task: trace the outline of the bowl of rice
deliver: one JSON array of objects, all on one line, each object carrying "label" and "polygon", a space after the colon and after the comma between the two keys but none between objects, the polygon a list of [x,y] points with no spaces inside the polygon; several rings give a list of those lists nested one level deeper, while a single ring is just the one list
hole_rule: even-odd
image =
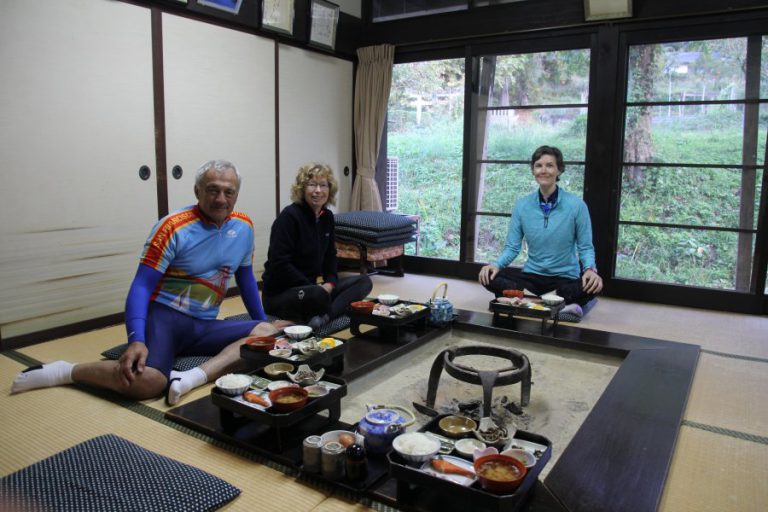
[{"label": "bowl of rice", "polygon": [[402,434],[394,439],[392,445],[396,452],[407,461],[413,463],[422,463],[432,458],[439,452],[441,445],[439,440],[424,433],[420,432],[410,432]]},{"label": "bowl of rice", "polygon": [[219,377],[215,382],[216,387],[221,390],[225,394],[231,396],[239,395],[245,392],[250,386],[253,380],[251,376],[244,374],[235,374],[231,373]]}]

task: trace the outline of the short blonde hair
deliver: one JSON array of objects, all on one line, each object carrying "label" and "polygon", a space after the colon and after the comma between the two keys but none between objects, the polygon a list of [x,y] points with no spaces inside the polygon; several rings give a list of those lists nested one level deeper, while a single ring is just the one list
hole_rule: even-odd
[{"label": "short blonde hair", "polygon": [[338,184],[334,177],[332,169],[328,165],[315,163],[311,163],[301,166],[297,173],[295,181],[291,188],[291,200],[298,205],[304,202],[304,192],[307,184],[313,179],[326,179],[329,184],[329,192],[327,204],[336,205],[336,197],[338,190]]}]

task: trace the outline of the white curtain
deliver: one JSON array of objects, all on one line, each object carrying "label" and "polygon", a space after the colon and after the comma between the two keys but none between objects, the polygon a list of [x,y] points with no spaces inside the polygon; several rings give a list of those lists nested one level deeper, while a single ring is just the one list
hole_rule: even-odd
[{"label": "white curtain", "polygon": [[353,185],[351,210],[383,211],[378,187],[375,181],[375,168],[378,157],[380,143],[386,118],[388,100],[390,91],[395,48],[391,45],[379,45],[358,49],[357,53],[359,62],[356,75],[354,106],[354,127],[356,151],[357,175]]}]

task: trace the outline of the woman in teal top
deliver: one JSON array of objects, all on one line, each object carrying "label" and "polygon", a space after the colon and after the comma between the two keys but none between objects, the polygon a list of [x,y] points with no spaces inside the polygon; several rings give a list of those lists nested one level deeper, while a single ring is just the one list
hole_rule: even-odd
[{"label": "woman in teal top", "polygon": [[[517,201],[513,209],[504,250],[495,262],[481,268],[479,282],[498,297],[506,289],[526,289],[538,295],[552,291],[563,297],[567,304],[583,305],[602,290],[603,283],[596,269],[590,216],[586,205],[582,199],[558,187],[557,182],[565,168],[561,151],[557,147],[541,146],[533,154],[531,160],[532,173],[539,186],[537,190]],[[506,267],[519,255],[524,237],[528,247],[528,259],[522,270]],[[572,307],[573,312],[580,314],[580,308]]]}]

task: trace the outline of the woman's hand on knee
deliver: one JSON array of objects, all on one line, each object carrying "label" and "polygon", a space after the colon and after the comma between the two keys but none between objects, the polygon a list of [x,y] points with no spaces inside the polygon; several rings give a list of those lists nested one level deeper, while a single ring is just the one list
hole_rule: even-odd
[{"label": "woman's hand on knee", "polygon": [[499,271],[499,268],[492,264],[490,264],[482,267],[480,271],[478,281],[484,286],[486,286],[495,278]]},{"label": "woman's hand on knee", "polygon": [[598,294],[603,288],[603,283],[602,279],[595,271],[591,269],[587,269],[582,276],[582,288],[586,293],[591,294]]}]

